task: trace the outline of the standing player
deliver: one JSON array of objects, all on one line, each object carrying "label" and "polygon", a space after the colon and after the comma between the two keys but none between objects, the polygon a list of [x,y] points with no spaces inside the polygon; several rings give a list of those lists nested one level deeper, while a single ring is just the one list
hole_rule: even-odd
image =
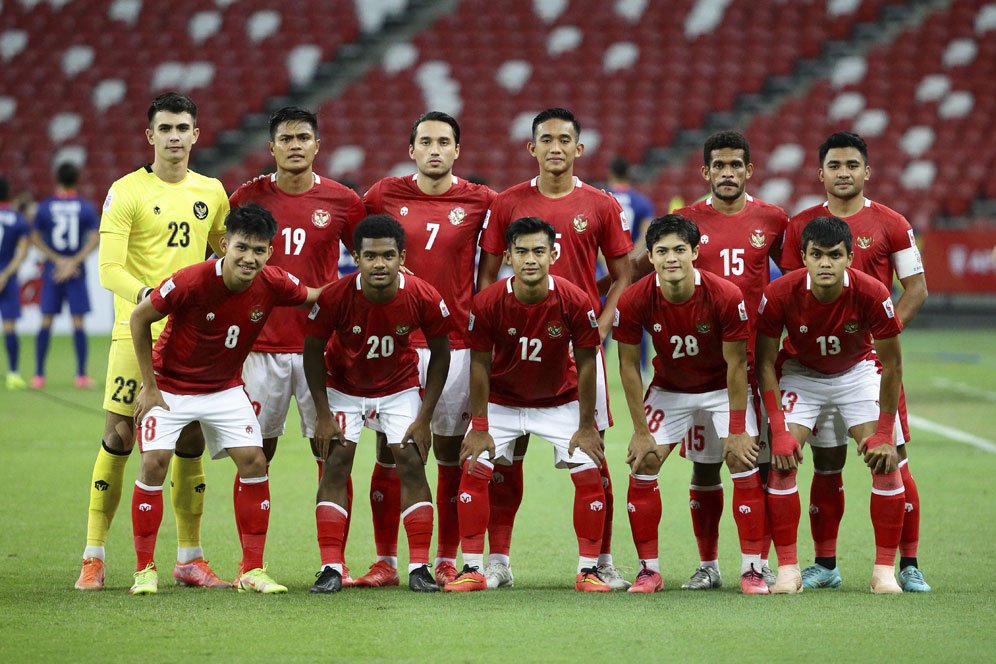
[{"label": "standing player", "polygon": [[[838,132],[830,136],[819,148],[820,169],[818,173],[827,193],[827,202],[803,211],[793,218],[787,231],[782,256],[782,269],[789,270],[802,268],[801,231],[811,219],[829,214],[842,218],[850,226],[855,245],[853,268],[871,275],[891,291],[894,273],[904,289],[896,305],[896,315],[904,327],[914,318],[927,298],[927,289],[923,266],[911,226],[901,214],[863,196],[864,183],[871,177],[866,142],[859,136],[849,132]],[[836,562],[836,539],[844,509],[842,470],[846,460],[846,428],[839,415],[832,411],[816,422],[816,431],[809,441],[813,449],[814,475],[810,499],[811,529],[816,551],[816,562],[803,571],[804,584],[809,588],[838,587],[842,581]],[[897,443],[906,498],[906,508],[900,550],[900,583],[906,592],[927,592],[931,590],[918,566],[917,553],[919,534],[920,502],[917,487],[909,469],[905,442],[910,438],[904,396],[900,397],[899,419],[903,436]]]},{"label": "standing player", "polygon": [[488,489],[496,461],[505,465],[511,463],[516,438],[530,433],[548,439],[554,446],[556,467],[569,469],[575,492],[573,515],[579,553],[575,590],[583,592],[609,592],[611,588],[599,575],[597,565],[603,529],[605,497],[598,466],[603,459],[602,443],[595,425],[595,368],[600,339],[595,311],[586,293],[565,279],[548,274],[556,255],[556,233],[553,227],[537,217],[518,219],[507,227],[505,260],[514,270],[514,276],[494,284],[475,296],[470,321],[472,426],[459,455],[465,463],[460,484],[460,526],[464,565],[462,573],[444,589],[457,592],[486,590],[489,586],[483,572],[484,535],[489,519]]},{"label": "standing player", "polygon": [[[634,427],[627,460],[632,469],[628,497],[628,509],[638,555],[643,566],[629,592],[655,592],[663,588],[658,557],[658,539],[661,505],[657,476],[664,460],[680,441],[683,455],[692,460],[697,473],[718,475],[724,459],[729,466],[734,484],[734,514],[742,546],[741,589],[744,594],[769,594],[761,570],[761,550],[765,524],[764,497],[757,461],[759,452],[757,423],[747,380],[748,317],[741,290],[720,276],[692,267],[699,253],[699,232],[694,223],[676,214],[655,219],[646,231],[646,244],[655,272],[628,288],[620,298],[614,336],[619,345],[620,373]],[[645,331],[650,334],[656,352],[654,379],[644,398],[639,345]]]},{"label": "standing player", "polygon": [[631,225],[631,233],[634,244],[638,244],[645,232],[645,227],[654,217],[653,203],[645,195],[633,188],[629,176],[629,163],[621,157],[616,157],[610,164],[606,190],[617,200]]},{"label": "standing player", "polygon": [[[488,210],[496,194],[486,186],[473,184],[453,174],[453,165],[460,153],[460,128],[455,118],[434,110],[419,117],[412,126],[408,152],[418,171],[412,176],[382,178],[363,196],[368,214],[388,214],[400,222],[406,233],[405,268],[435,287],[449,307],[454,323],[450,338],[451,357],[447,379],[432,419],[433,448],[438,468],[436,503],[438,514],[437,556],[434,562],[436,582],[442,586],[457,576],[456,555],[460,540],[457,510],[457,497],[460,480],[459,450],[469,422],[469,382],[470,352],[467,345],[467,323],[473,294],[476,246]],[[359,586],[377,586],[397,582],[397,542],[399,519],[399,478],[382,433],[378,437],[377,459],[371,480],[371,503],[378,560],[367,574],[356,580]],[[419,373],[423,387],[430,353],[422,332],[412,335],[412,345],[419,354]]]},{"label": "standing player", "polygon": [[3,321],[3,326],[8,363],[8,372],[6,376],[5,385],[8,390],[22,389],[27,385],[18,372],[19,358],[19,340],[14,326],[21,315],[19,283],[17,277],[17,272],[28,251],[31,230],[27,220],[9,203],[9,184],[6,178],[0,177],[0,317]]},{"label": "standing player", "polygon": [[[317,494],[316,518],[322,566],[312,593],[337,593],[342,587],[344,537],[348,515],[347,486],[363,422],[375,411],[394,457],[401,483],[400,502],[409,545],[409,586],[414,592],[437,592],[428,561],[434,514],[424,466],[431,443],[430,423],[448,372],[450,321],[448,307],[433,287],[417,277],[399,274],[405,259],[405,233],[399,223],[388,215],[373,215],[360,222],[354,233],[353,243],[358,275],[340,280],[326,289],[308,317],[303,363],[317,414],[315,437],[326,463]],[[424,398],[420,398],[418,355],[411,346],[411,334],[421,328],[431,353],[426,372]]]},{"label": "standing player", "polygon": [[62,163],[55,172],[58,184],[55,196],[46,199],[39,204],[34,223],[34,244],[47,258],[43,271],[40,303],[42,322],[36,345],[36,371],[32,381],[32,388],[41,389],[45,384],[45,362],[48,350],[53,319],[67,300],[74,328],[74,345],[77,359],[76,386],[80,388],[91,388],[94,381],[86,374],[87,339],[84,327],[84,316],[90,309],[84,260],[97,247],[99,218],[92,204],[74,191],[80,175],[79,168],[70,163]]},{"label": "standing player", "polygon": [[[229,205],[222,183],[187,170],[191,149],[200,132],[196,126],[197,107],[189,98],[170,91],[155,98],[148,110],[147,140],[154,149],[154,161],[114,182],[104,202],[100,230],[99,273],[101,284],[114,293],[115,322],[111,342],[103,406],[106,412],[104,433],[91,480],[86,547],[83,554],[83,567],[75,588],[96,591],[104,586],[104,544],[109,526],[120,501],[124,470],[135,441],[134,404],[142,379],[131,341],[129,322],[133,309],[176,270],[203,260],[209,243],[218,252]],[[194,423],[180,437],[171,475],[171,500],[176,517],[178,538],[178,562],[173,575],[181,585],[227,587],[206,564],[200,544],[200,524],[206,484],[200,450],[204,446],[198,426]],[[156,338],[165,325],[162,321],[152,327]]]},{"label": "standing player", "polygon": [[[263,559],[270,507],[269,486],[259,424],[241,379],[242,365],[273,308],[314,303],[320,291],[304,286],[297,277],[279,268],[266,266],[278,225],[269,212],[256,204],[233,209],[226,219],[227,232],[220,245],[224,258],[210,260],[179,270],[136,307],[129,320],[143,386],[135,402],[135,416],[140,425],[141,471],[133,493],[132,514],[137,564],[132,594],[152,594],[158,592],[158,575],[154,559],[155,543],[163,515],[162,492],[166,471],[182,429],[193,421],[200,422],[211,458],[232,457],[241,475],[234,508],[244,557],[234,584],[240,592],[250,590],[266,594],[287,592],[267,574]],[[170,315],[154,349],[151,325]]]},{"label": "standing player", "polygon": [[[806,440],[822,412],[836,407],[872,473],[871,518],[875,534],[876,555],[870,587],[873,593],[902,593],[895,579],[894,563],[902,529],[905,500],[894,434],[901,384],[902,367],[899,335],[902,329],[887,288],[869,275],[849,267],[853,259],[851,234],[847,223],[836,217],[818,217],[807,224],[801,235],[805,270],[797,270],[767,286],[760,305],[756,341],[759,383],[772,431],[772,468],[768,483],[767,507],[779,565],[773,593],[799,593],[803,588],[796,550],[800,505],[796,483],[797,466],[802,460],[800,444]],[[787,332],[785,343],[778,351],[783,332]]]},{"label": "standing player", "polygon": [[[557,261],[551,267],[551,274],[563,277],[586,292],[598,317],[600,335],[604,341],[611,330],[616,303],[630,281],[631,270],[628,255],[633,247],[628,220],[619,205],[612,196],[583,182],[574,175],[573,162],[584,153],[584,146],[580,141],[580,124],[571,112],[562,108],[550,108],[538,114],[532,121],[532,139],[527,145],[528,152],[538,161],[539,175],[500,194],[492,205],[481,241],[482,252],[479,266],[478,289],[482,290],[495,282],[506,245],[505,232],[514,220],[524,217],[539,217],[554,227]],[[522,460],[529,437],[517,440],[510,467],[501,471],[502,482],[494,484],[490,493],[492,506],[489,527],[490,562],[485,572],[490,587],[512,584],[509,555],[514,518],[522,497]],[[600,468],[605,494],[605,520],[598,565],[599,575],[615,589],[625,589],[630,585],[612,564],[611,543],[613,496],[607,463],[602,462]],[[600,354],[597,370],[596,417],[598,429],[602,433],[612,425],[605,375],[604,355]],[[604,255],[610,283],[603,308],[596,283],[596,264],[599,251]]]}]

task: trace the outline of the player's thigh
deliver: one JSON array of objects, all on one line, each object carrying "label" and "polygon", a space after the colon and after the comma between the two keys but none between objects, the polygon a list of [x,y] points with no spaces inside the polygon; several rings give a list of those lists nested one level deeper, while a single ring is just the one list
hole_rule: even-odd
[{"label": "player's thigh", "polygon": [[651,386],[646,393],[644,401],[644,410],[648,429],[658,445],[673,445],[680,444],[689,431],[694,431],[694,414],[698,406],[684,394],[664,391],[656,387]]},{"label": "player's thigh", "polygon": [[139,424],[136,437],[140,452],[159,451],[173,452],[182,430],[189,424],[197,419],[198,411],[196,401],[196,397],[201,395],[178,395],[162,391],[162,396],[169,409],[169,411],[157,406],[149,410]]},{"label": "player's thigh", "polygon": [[242,387],[238,386],[214,393],[201,395],[192,395],[189,408],[197,416],[192,418],[200,422],[205,442],[205,446],[212,459],[218,459],[229,455],[228,450],[232,448],[250,447],[262,449],[262,437],[258,420],[251,402]]},{"label": "player's thigh", "polygon": [[590,464],[599,465],[587,454],[579,449],[575,449],[573,454],[569,453],[571,439],[578,428],[579,416],[579,402],[573,401],[566,404],[545,408],[532,408],[524,409],[526,431],[547,440],[553,445],[555,468],[567,468]]},{"label": "player's thigh", "polygon": [[376,404],[377,418],[386,437],[388,445],[399,445],[405,443],[404,435],[420,411],[422,402],[418,388],[412,388],[398,393],[378,398]]},{"label": "player's thigh", "polygon": [[831,378],[815,377],[811,375],[795,374],[784,372],[779,382],[779,388],[782,394],[782,406],[786,422],[812,430],[819,415],[824,407],[832,406],[839,393]]},{"label": "player's thigh", "polygon": [[368,400],[364,397],[347,394],[331,388],[326,388],[330,411],[335,418],[345,440],[357,444],[365,420],[369,412]]},{"label": "player's thigh", "polygon": [[813,430],[806,442],[814,449],[828,449],[838,447],[846,447],[848,440],[848,429],[839,410],[836,406],[825,406],[818,415],[814,423]]},{"label": "player's thigh", "polygon": [[46,270],[43,274],[42,279],[42,283],[39,296],[39,306],[40,312],[44,315],[55,315],[60,313],[67,294],[67,286],[66,282],[56,283],[51,273]]},{"label": "player's thigh", "polygon": [[[431,423],[431,433],[440,436],[463,436],[467,431],[470,417],[469,413],[470,349],[451,350],[449,368],[444,387],[436,406]],[[424,387],[430,352],[427,348],[418,348],[420,382]]]},{"label": "player's thigh", "polygon": [[[699,407],[693,415],[693,428],[684,438],[683,455],[693,462],[701,464],[720,464],[723,460],[723,440],[729,436],[729,398],[728,391],[724,389],[695,395],[699,398]],[[745,420],[745,429],[747,434],[756,438],[759,434],[752,399],[749,394]]]},{"label": "player's thigh", "polygon": [[141,384],[141,375],[132,340],[128,338],[111,340],[108,359],[103,406],[104,410],[126,417],[132,417],[134,413],[134,401],[139,391]]},{"label": "player's thigh", "polygon": [[73,315],[83,315],[90,312],[91,308],[89,295],[85,275],[81,275],[66,282],[65,283],[65,295],[68,302],[70,313]]},{"label": "player's thigh", "polygon": [[8,281],[4,288],[0,292],[0,316],[3,320],[5,325],[21,318],[20,289],[18,279],[14,275]]},{"label": "player's thigh", "polygon": [[303,365],[303,354],[290,354],[292,388],[299,412],[300,427],[302,436],[306,438],[314,438],[317,411],[307,381]]},{"label": "player's thigh", "polygon": [[[494,462],[503,465],[510,465],[513,461],[516,439],[525,434],[524,421],[524,413],[525,409],[488,403],[488,431],[494,442],[495,447]],[[478,458],[487,459],[487,453]]]},{"label": "player's thigh", "polygon": [[279,437],[283,434],[292,391],[292,371],[291,354],[250,352],[243,365],[242,374],[245,390],[258,418],[262,437],[266,439]]}]

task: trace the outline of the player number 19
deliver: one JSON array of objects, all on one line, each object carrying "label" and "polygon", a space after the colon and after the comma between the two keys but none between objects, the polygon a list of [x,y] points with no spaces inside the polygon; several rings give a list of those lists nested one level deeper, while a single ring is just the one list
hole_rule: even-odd
[{"label": "player number 19", "polygon": [[281,231],[285,241],[284,255],[300,255],[306,240],[306,231],[301,227],[294,228],[285,227]]},{"label": "player number 19", "polygon": [[820,336],[816,340],[820,347],[821,356],[835,355],[840,353],[841,351],[840,341],[838,337],[832,335],[830,336]]},{"label": "player number 19", "polygon": [[744,257],[745,250],[742,248],[725,248],[720,251],[724,264],[724,276],[738,275],[737,276],[744,274]]}]

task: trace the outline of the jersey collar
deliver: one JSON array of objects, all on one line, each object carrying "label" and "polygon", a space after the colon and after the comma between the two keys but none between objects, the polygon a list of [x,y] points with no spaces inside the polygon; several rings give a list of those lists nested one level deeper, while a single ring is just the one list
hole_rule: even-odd
[{"label": "jersey collar", "polygon": [[[871,199],[865,198],[864,202],[863,207],[867,208],[871,207],[872,203]],[[829,207],[829,201],[825,201],[822,205],[822,207],[827,208]]]},{"label": "jersey collar", "polygon": [[215,266],[215,272],[216,276],[222,276],[222,265],[224,257],[217,259]]},{"label": "jersey collar", "polygon": [[[708,206],[713,207],[713,196],[708,196],[705,201]],[[754,201],[753,197],[749,194],[745,192],[745,199],[748,204]]]},{"label": "jersey collar", "polygon": [[[849,270],[845,270],[843,281],[843,287],[845,288],[850,287],[850,281]],[[806,278],[806,287],[807,291],[811,291],[811,276],[807,271]]]},{"label": "jersey collar", "polygon": [[[506,293],[513,293],[513,280],[515,279],[514,275],[506,280]],[[548,291],[555,291],[555,284],[553,276],[548,274]]]},{"label": "jersey collar", "polygon": [[[573,184],[573,188],[576,189],[583,187],[584,183],[580,180],[578,176],[572,176]],[[530,186],[534,188],[538,188],[538,181],[539,175],[530,180]]]},{"label": "jersey collar", "polygon": [[[701,286],[701,275],[699,271],[695,268],[693,268],[694,282],[694,286]],[[660,275],[655,270],[655,284],[659,289],[661,285],[660,280]]]},{"label": "jersey collar", "polygon": [[[317,185],[321,183],[321,178],[317,174],[313,172],[313,183]],[[276,172],[270,174],[269,178],[271,182],[276,183],[277,177]]]},{"label": "jersey collar", "polygon": [[[404,289],[406,282],[405,275],[403,272],[399,272],[399,289]],[[355,282],[356,290],[358,291],[362,290],[361,280],[361,276],[359,272],[356,273]]]},{"label": "jersey collar", "polygon": [[[459,183],[459,178],[451,173],[451,184],[455,184],[454,185]],[[412,174],[411,179],[412,181],[417,183],[417,179],[418,173],[414,173],[416,174]]]}]

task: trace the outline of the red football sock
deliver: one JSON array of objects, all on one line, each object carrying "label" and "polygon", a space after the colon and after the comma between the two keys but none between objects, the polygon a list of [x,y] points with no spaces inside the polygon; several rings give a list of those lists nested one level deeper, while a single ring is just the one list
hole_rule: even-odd
[{"label": "red football sock", "polygon": [[383,465],[377,461],[374,467],[371,479],[370,490],[370,501],[372,513],[375,545],[377,555],[381,557],[396,557],[401,508],[400,503],[401,487],[396,467]]},{"label": "red football sock", "polygon": [[489,489],[490,511],[488,531],[490,553],[509,556],[510,546],[515,517],[523,496],[523,473],[522,460],[518,459],[508,466],[499,466],[493,473]]},{"label": "red football sock", "polygon": [[240,486],[235,499],[235,516],[240,528],[243,556],[242,569],[246,571],[262,567],[264,550],[268,524],[270,506],[268,477],[264,475],[262,478],[240,478]]},{"label": "red football sock", "polygon": [[431,502],[420,502],[412,505],[401,514],[407,536],[409,548],[409,564],[414,565],[420,565],[429,563],[429,550],[433,528],[433,511]]},{"label": "red football sock", "polygon": [[571,470],[571,478],[575,486],[574,515],[574,526],[578,541],[579,555],[583,558],[597,558],[601,549],[601,537],[604,529],[605,507],[605,495],[599,471],[594,468],[582,466]]},{"label": "red football sock", "polygon": [[472,472],[466,472],[467,463],[463,467],[458,496],[459,524],[461,539],[461,546],[464,554],[484,554],[484,537],[488,524],[490,512],[488,493],[493,470],[493,466],[487,462],[478,460]]},{"label": "red football sock", "polygon": [[318,470],[318,480],[320,484],[322,478],[324,467],[324,463],[322,459],[315,458]]},{"label": "red football sock", "polygon": [[347,479],[347,503],[346,507],[347,511],[346,520],[343,537],[343,553],[347,544],[350,528],[352,511],[353,497],[353,483],[350,475]]},{"label": "red football sock", "polygon": [[602,465],[599,469],[600,476],[605,496],[605,512],[600,555],[611,555],[612,527],[614,508],[614,502],[612,484],[607,463],[607,459],[603,459]]},{"label": "red football sock", "polygon": [[713,561],[718,559],[719,525],[723,510],[724,502],[724,494],[722,485],[703,487],[692,485],[689,490],[690,501],[689,503],[694,534],[696,538],[701,561]]},{"label": "red football sock", "polygon": [[136,551],[137,563],[136,570],[141,571],[154,562],[154,554],[158,532],[163,516],[163,500],[162,487],[152,487],[136,482],[133,493],[132,512],[134,546]]},{"label": "red football sock", "polygon": [[797,469],[782,471],[772,468],[769,474],[767,491],[766,506],[770,521],[772,536],[779,565],[798,565],[797,550],[797,534],[801,511],[796,481]]},{"label": "red football sock", "polygon": [[902,557],[916,558],[918,549],[920,517],[920,501],[917,486],[909,470],[909,464],[904,462],[900,467],[900,471],[905,491],[905,509],[902,532],[900,542],[900,553]]},{"label": "red football sock", "polygon": [[875,565],[894,565],[896,552],[900,542],[904,518],[905,500],[903,480],[898,470],[888,474],[873,474],[870,507],[871,518],[875,535],[876,553]]},{"label": "red football sock", "polygon": [[[237,503],[237,501],[240,483],[240,477],[238,473],[236,473],[234,478],[232,498],[233,498],[233,511]],[[242,535],[241,526],[237,518],[235,521],[236,522],[237,532],[239,541],[240,543],[242,539]]]},{"label": "red football sock", "polygon": [[809,508],[811,531],[814,543],[816,557],[835,557],[838,532],[844,511],[845,503],[842,475],[839,471],[834,473],[815,472],[812,483]]},{"label": "red football sock", "polygon": [[437,558],[455,559],[460,542],[460,531],[459,527],[457,498],[463,474],[459,465],[445,465],[437,462],[438,476],[437,480],[436,503],[438,515]]},{"label": "red football sock", "polygon": [[630,475],[629,482],[627,508],[638,558],[642,560],[652,560],[659,558],[659,527],[662,515],[662,506],[657,476],[636,476]]},{"label": "red football sock", "polygon": [[316,505],[317,538],[319,546],[322,565],[342,564],[344,560],[345,529],[348,518],[348,512],[340,506],[331,502],[321,502]]},{"label": "red football sock", "polygon": [[737,473],[732,475],[734,487],[733,492],[733,513],[739,536],[741,553],[751,555],[761,555],[764,535],[766,517],[765,512],[765,496],[761,487],[760,474],[757,468],[743,473]]}]

